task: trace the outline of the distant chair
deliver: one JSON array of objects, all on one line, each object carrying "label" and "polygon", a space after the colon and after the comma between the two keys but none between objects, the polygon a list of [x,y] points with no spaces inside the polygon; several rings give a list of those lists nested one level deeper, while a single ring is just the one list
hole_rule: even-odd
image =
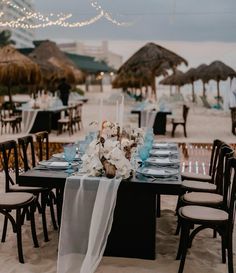
[{"label": "distant chair", "polygon": [[179,125],[182,125],[184,129],[184,136],[187,137],[186,126],[187,118],[189,109],[190,108],[185,105],[183,105],[183,116],[182,120],[181,118],[174,118],[172,121],[173,128],[172,129],[172,137],[174,137],[176,127]]},{"label": "distant chair", "polygon": [[231,114],[232,126],[232,132],[235,136],[236,134],[235,130],[236,126],[236,107],[231,107],[230,110],[231,110]]}]

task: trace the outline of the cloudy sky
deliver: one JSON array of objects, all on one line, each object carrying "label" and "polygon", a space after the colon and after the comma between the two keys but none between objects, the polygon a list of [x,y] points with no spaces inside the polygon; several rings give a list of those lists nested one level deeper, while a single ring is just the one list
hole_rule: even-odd
[{"label": "cloudy sky", "polygon": [[[113,19],[123,22],[128,22],[129,24],[123,27],[115,25],[103,18],[94,24],[80,28],[66,29],[55,27],[37,30],[37,38],[48,38],[56,40],[57,42],[66,41],[83,41],[87,44],[100,44],[102,40],[109,40],[109,49],[123,56],[123,60],[127,59],[137,50],[147,42],[153,41],[174,51],[177,52],[188,60],[190,65],[196,66],[203,62],[209,63],[217,59],[223,61],[232,66],[236,69],[236,0],[97,0],[104,10],[112,14]],[[44,13],[56,12],[72,13],[73,17],[72,21],[88,20],[97,14],[95,9],[91,7],[91,0],[35,0],[36,9]]]},{"label": "cloudy sky", "polygon": [[[119,27],[104,19],[92,25],[74,29],[62,29],[58,27],[53,27],[38,31],[39,37],[48,37],[60,39],[77,39],[138,40],[156,40],[179,41],[213,41],[236,42],[236,0],[138,0],[97,0],[104,10],[110,12],[115,20],[131,23],[127,26],[123,27]],[[77,21],[91,18],[96,15],[96,10],[90,6],[91,0],[37,0],[35,3],[37,10],[47,13],[52,12],[73,13],[73,20]]]}]

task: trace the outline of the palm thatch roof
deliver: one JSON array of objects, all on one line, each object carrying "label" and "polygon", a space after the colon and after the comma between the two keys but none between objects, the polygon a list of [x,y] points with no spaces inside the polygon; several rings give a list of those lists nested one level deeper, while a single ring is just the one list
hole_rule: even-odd
[{"label": "palm thatch roof", "polygon": [[65,78],[66,76],[67,81],[72,83],[76,81],[80,81],[83,80],[83,74],[70,59],[70,58],[67,57],[65,53],[61,51],[55,42],[50,41],[46,40],[47,41],[41,41],[35,42],[36,47],[33,51],[32,54],[38,58],[38,59],[46,61],[57,67],[58,69],[63,70],[64,76]]},{"label": "palm thatch roof", "polygon": [[202,70],[201,77],[202,78],[204,82],[208,82],[210,80],[216,80],[217,82],[221,80],[227,80],[228,76],[229,77],[231,78],[236,77],[236,72],[232,68],[220,61],[215,61],[213,62]]},{"label": "palm thatch roof", "polygon": [[31,60],[27,57],[20,53],[14,48],[10,45],[0,48],[0,84],[8,87],[8,91],[9,99],[10,103],[12,103],[11,88],[12,86],[21,85],[33,85],[39,83],[41,79],[41,73],[38,65]]},{"label": "palm thatch roof", "polygon": [[152,71],[154,71],[159,68],[161,64],[165,63],[169,63],[170,67],[175,67],[180,64],[184,62],[187,66],[188,62],[185,59],[173,52],[159,45],[152,43],[148,43],[140,49],[135,53],[122,65],[118,71],[118,74],[121,70],[126,71],[136,69],[137,67],[144,66],[148,68]]},{"label": "palm thatch roof", "polygon": [[23,85],[28,84],[35,84],[39,82],[41,78],[40,70],[38,65],[27,57],[20,53],[14,48],[11,46],[6,46],[0,49],[0,84],[8,86],[23,84]]},{"label": "palm thatch roof", "polygon": [[173,74],[165,78],[159,82],[159,83],[163,85],[180,86],[184,85],[186,83],[185,80],[184,74],[185,75],[182,71],[178,70],[175,70]]}]

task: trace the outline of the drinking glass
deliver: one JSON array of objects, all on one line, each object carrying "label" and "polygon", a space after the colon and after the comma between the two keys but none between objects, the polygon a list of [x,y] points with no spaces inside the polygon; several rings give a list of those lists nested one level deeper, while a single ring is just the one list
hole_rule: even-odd
[{"label": "drinking glass", "polygon": [[76,147],[77,149],[76,145],[72,144],[68,144],[70,145],[65,145],[64,148],[64,157],[65,159],[68,163],[68,167],[66,171],[68,173],[72,173],[74,171],[72,167],[72,163],[75,158],[76,154]]},{"label": "drinking glass", "polygon": [[87,140],[81,140],[83,141],[79,141],[78,144],[79,152],[81,155],[82,157],[84,155],[87,149],[88,145],[89,145]]},{"label": "drinking glass", "polygon": [[138,151],[140,159],[142,160],[142,164],[141,167],[145,166],[144,165],[144,163],[149,156],[149,152],[147,146],[143,145],[145,146],[141,146]]}]

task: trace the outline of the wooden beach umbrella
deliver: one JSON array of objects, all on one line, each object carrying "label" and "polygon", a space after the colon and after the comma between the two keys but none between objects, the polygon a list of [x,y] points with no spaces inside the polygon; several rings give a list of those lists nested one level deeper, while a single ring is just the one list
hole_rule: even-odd
[{"label": "wooden beach umbrella", "polygon": [[156,74],[155,73],[158,68],[164,63],[168,63],[170,67],[174,69],[179,65],[182,63],[188,64],[186,60],[180,56],[173,52],[165,48],[153,43],[148,43],[131,56],[120,68],[118,71],[118,73],[122,71],[126,72],[130,70],[132,71],[140,67],[146,67],[151,71],[152,79],[152,84],[151,84],[153,92],[157,91],[156,90],[155,81]]},{"label": "wooden beach umbrella", "polygon": [[37,63],[40,69],[42,77],[41,82],[40,84],[44,86],[46,85],[48,88],[52,88],[54,85],[55,81],[63,76],[63,70],[44,59],[38,59],[40,58],[36,55],[32,53],[28,55],[29,58],[36,63]]},{"label": "wooden beach umbrella", "polygon": [[10,103],[12,103],[11,88],[12,86],[21,85],[31,85],[39,83],[41,79],[41,73],[38,65],[31,60],[27,57],[20,53],[14,48],[10,46],[6,46],[0,49],[0,84],[8,87],[8,91],[9,99]]},{"label": "wooden beach umbrella", "polygon": [[62,73],[66,79],[69,83],[76,83],[83,80],[83,74],[76,66],[66,55],[63,51],[62,52],[56,44],[57,43],[50,41],[47,40],[43,41],[38,41],[34,42],[34,43],[36,47],[32,53],[33,54],[40,60],[44,60],[50,63],[55,66],[62,71]]},{"label": "wooden beach umbrella", "polygon": [[217,100],[219,104],[220,96],[220,89],[219,84],[221,80],[225,81],[226,80],[230,77],[231,78],[236,77],[236,72],[232,68],[220,61],[215,61],[205,68],[201,76],[202,80],[205,82],[207,82],[211,80],[215,80],[217,83]]},{"label": "wooden beach umbrella", "polygon": [[194,68],[190,68],[185,74],[184,72],[183,78],[183,82],[186,83],[191,83],[192,87],[192,102],[195,102],[195,97],[194,82],[196,79],[196,69]]},{"label": "wooden beach umbrella", "polygon": [[205,70],[207,69],[208,65],[204,64],[199,65],[196,69],[195,67],[195,80],[202,80],[203,86],[203,97],[206,97],[206,89],[205,84],[208,82],[204,80]]},{"label": "wooden beach umbrella", "polygon": [[178,89],[185,84],[184,74],[183,72],[179,70],[175,70],[173,74],[165,78],[158,83],[164,85],[169,85],[170,87],[175,86],[179,87],[178,88]]}]

